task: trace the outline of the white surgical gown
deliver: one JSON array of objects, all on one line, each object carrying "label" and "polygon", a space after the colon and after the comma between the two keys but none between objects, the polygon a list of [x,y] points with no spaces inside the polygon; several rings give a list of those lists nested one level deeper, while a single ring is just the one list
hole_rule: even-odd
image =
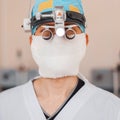
[{"label": "white surgical gown", "polygon": [[[112,94],[106,91],[96,87],[83,77],[82,78],[79,76],[85,83],[85,84],[71,99],[62,110],[56,117],[54,120],[120,120],[120,99],[115,96]],[[33,86],[32,81],[31,79],[30,81],[22,85],[11,89],[1,93],[0,96],[0,120],[46,120],[46,119],[37,99]]]}]

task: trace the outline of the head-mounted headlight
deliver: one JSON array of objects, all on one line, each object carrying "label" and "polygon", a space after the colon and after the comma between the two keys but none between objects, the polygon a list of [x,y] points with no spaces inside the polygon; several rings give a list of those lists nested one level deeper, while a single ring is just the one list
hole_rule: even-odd
[{"label": "head-mounted headlight", "polygon": [[61,35],[62,37],[65,33],[64,29],[65,27],[64,23],[67,22],[71,22],[76,23],[83,26],[84,28],[85,26],[85,24],[86,20],[84,15],[76,12],[70,11],[64,11],[64,7],[62,6],[56,6],[54,10],[52,11],[41,13],[39,12],[29,20],[30,19],[26,19],[24,22],[24,25],[23,26],[25,30],[30,30],[34,31],[31,33],[34,33],[35,28],[38,26],[40,26],[46,23],[54,22],[55,24],[55,26],[56,34],[61,37]]}]

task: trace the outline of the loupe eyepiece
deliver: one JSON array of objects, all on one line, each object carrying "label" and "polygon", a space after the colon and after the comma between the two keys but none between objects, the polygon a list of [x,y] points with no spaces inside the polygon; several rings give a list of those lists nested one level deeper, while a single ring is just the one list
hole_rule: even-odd
[{"label": "loupe eyepiece", "polygon": [[65,35],[66,39],[71,40],[75,38],[76,34],[76,32],[72,29],[68,29],[67,31],[66,29]]},{"label": "loupe eyepiece", "polygon": [[53,34],[51,30],[47,29],[43,31],[42,34],[42,38],[45,40],[51,40],[53,38]]}]

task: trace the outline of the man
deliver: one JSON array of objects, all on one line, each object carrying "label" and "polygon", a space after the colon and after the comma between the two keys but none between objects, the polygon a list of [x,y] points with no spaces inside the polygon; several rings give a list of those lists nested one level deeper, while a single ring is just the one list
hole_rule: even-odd
[{"label": "man", "polygon": [[[88,41],[87,36],[85,32],[85,19],[83,10],[82,5],[80,0],[36,0],[35,4],[33,8],[30,22],[32,34],[30,38],[31,49],[33,57],[39,68],[40,76],[33,79],[23,85],[13,88],[4,92],[0,94],[0,120],[61,120],[120,120],[120,99],[108,92],[94,86],[84,77],[79,73],[79,65],[85,54],[86,48]],[[25,30],[27,28],[24,26]]]}]

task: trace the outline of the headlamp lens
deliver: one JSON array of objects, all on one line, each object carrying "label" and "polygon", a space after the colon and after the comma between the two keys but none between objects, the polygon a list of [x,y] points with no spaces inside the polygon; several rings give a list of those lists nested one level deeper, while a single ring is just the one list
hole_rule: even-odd
[{"label": "headlamp lens", "polygon": [[65,31],[64,28],[57,28],[56,32],[57,36],[61,37],[65,35]]}]

